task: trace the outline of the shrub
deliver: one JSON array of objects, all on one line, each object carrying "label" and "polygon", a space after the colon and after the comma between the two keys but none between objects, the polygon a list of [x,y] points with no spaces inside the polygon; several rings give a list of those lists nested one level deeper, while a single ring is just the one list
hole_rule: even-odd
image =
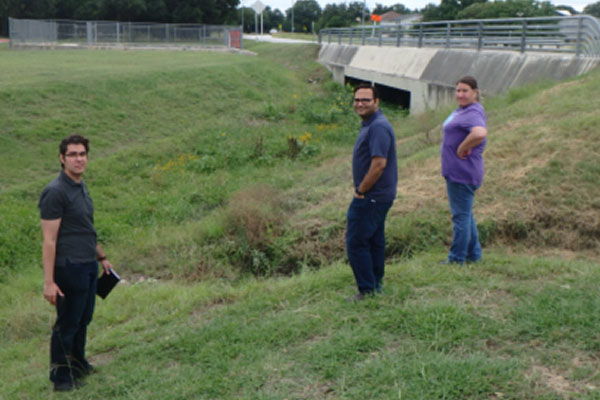
[{"label": "shrub", "polygon": [[280,193],[274,189],[263,185],[259,185],[239,191],[231,196],[225,213],[226,225],[225,229],[228,235],[227,250],[227,256],[230,262],[244,270],[257,275],[268,275],[275,271],[282,254],[281,246],[278,237],[284,230],[285,222],[284,204]]}]

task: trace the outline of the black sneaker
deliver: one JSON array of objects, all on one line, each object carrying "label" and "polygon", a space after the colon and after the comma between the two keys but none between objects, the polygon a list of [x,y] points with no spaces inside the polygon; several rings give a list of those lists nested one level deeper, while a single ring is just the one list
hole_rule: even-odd
[{"label": "black sneaker", "polygon": [[84,376],[88,376],[93,374],[97,372],[97,370],[92,364],[88,364],[86,368],[84,370],[83,374]]},{"label": "black sneaker", "polygon": [[74,384],[70,383],[55,383],[54,386],[54,391],[57,392],[66,392],[71,391],[76,389],[76,387]]},{"label": "black sneaker", "polygon": [[57,383],[54,384],[54,391],[57,392],[67,392],[72,391],[81,387],[85,385],[85,383],[81,381],[76,381],[73,383],[69,382]]}]

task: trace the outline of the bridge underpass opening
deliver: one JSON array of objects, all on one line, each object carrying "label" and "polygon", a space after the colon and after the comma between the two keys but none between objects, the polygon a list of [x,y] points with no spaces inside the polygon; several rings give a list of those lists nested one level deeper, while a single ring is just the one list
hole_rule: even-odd
[{"label": "bridge underpass opening", "polygon": [[[377,89],[379,93],[380,99],[386,103],[399,106],[405,109],[409,110],[410,108],[411,92],[389,86],[376,83],[373,84]],[[355,87],[362,83],[372,84],[372,82],[349,77],[345,77],[345,83]]]}]

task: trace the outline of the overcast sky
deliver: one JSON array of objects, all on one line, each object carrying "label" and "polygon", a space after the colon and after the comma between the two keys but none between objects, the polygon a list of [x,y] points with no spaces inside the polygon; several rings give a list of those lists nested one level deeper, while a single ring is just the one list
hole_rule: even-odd
[{"label": "overcast sky", "polygon": [[[366,3],[368,8],[373,9],[377,3],[385,5],[393,5],[399,3],[403,4],[410,9],[420,9],[429,3],[439,4],[440,0],[406,0],[402,1],[394,0],[367,0]],[[552,4],[559,5],[561,4],[570,6],[581,12],[586,5],[597,2],[594,0],[550,0]],[[271,7],[273,9],[279,9],[283,12],[291,7],[293,3],[293,0],[259,0],[264,4]],[[340,0],[317,0],[322,8],[329,4],[339,4],[345,2]],[[250,6],[256,2],[256,0],[242,0],[241,3],[245,6]],[[356,1],[361,1],[359,0],[350,0],[347,2]]]}]

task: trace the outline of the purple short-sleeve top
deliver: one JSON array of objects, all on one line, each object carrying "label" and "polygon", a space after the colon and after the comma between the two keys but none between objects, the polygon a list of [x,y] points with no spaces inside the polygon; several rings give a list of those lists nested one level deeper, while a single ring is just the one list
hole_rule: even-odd
[{"label": "purple short-sleeve top", "polygon": [[453,182],[481,186],[484,174],[484,165],[483,154],[487,138],[480,144],[472,149],[471,153],[465,160],[461,159],[457,156],[457,149],[473,128],[478,126],[487,128],[485,111],[479,102],[475,102],[465,107],[459,107],[450,114],[443,124],[443,140],[441,146],[441,172],[443,176]]}]

